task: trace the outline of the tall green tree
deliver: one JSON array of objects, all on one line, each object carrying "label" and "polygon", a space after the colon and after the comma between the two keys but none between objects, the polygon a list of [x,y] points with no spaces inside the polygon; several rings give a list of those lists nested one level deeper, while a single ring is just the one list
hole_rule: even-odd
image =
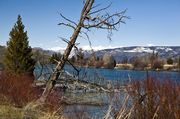
[{"label": "tall green tree", "polygon": [[25,26],[23,25],[21,16],[19,14],[17,20],[17,21],[9,34],[10,37],[8,42],[7,43],[7,50],[5,54],[5,66],[6,70],[12,73],[18,74],[27,73],[32,73],[34,68],[35,62],[32,58],[32,50],[30,46],[29,45],[27,33],[27,31],[24,31]]}]

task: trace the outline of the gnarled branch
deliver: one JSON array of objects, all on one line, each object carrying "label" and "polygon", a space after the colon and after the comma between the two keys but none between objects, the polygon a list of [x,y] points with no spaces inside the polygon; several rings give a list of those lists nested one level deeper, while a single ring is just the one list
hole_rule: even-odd
[{"label": "gnarled branch", "polygon": [[116,26],[121,23],[125,23],[124,19],[126,18],[130,18],[124,15],[126,12],[126,10],[124,10],[124,11],[110,15],[111,14],[107,13],[104,15],[98,16],[100,15],[98,15],[94,17],[89,17],[88,21],[87,19],[87,24],[85,24],[84,23],[83,28],[88,29],[93,28],[108,29],[117,30]]}]

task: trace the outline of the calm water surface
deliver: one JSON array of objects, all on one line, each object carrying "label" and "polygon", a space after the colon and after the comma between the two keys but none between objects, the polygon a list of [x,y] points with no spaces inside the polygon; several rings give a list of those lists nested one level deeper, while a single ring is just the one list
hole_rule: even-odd
[{"label": "calm water surface", "polygon": [[[86,68],[82,67],[77,69],[81,70],[80,71],[80,76],[85,77],[87,77],[89,79],[97,78],[97,77],[106,79],[111,80],[128,80],[130,78],[136,80],[142,80],[147,79],[147,76],[161,80],[168,79],[179,81],[180,79],[180,72],[164,71],[148,71],[148,75],[147,72],[147,71],[130,70],[112,69],[106,69],[98,68],[100,69],[94,68]],[[66,65],[64,69],[70,73],[73,74],[77,74],[77,73],[70,65]]]},{"label": "calm water surface", "polygon": [[[148,73],[147,75],[147,71],[131,70],[112,69],[94,68],[87,68],[83,67],[79,68],[77,66],[77,69],[79,69],[79,79],[95,80],[95,79],[112,80],[126,81],[127,80],[130,78],[134,80],[142,80],[147,79],[147,76],[161,80],[169,79],[171,80],[180,81],[180,72],[166,71],[148,71]],[[71,66],[69,65],[65,65],[64,70],[68,72],[70,75],[74,75],[75,76],[78,74],[76,70]],[[48,75],[49,77],[53,70],[51,70],[55,67],[52,65],[46,65],[48,66],[43,69],[43,73],[46,73],[47,77]],[[41,66],[36,66],[35,71],[34,69],[34,73],[37,77],[39,75]]]}]

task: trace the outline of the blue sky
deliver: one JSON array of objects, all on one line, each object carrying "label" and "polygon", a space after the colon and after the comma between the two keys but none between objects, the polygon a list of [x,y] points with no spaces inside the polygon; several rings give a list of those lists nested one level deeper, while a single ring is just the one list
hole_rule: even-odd
[{"label": "blue sky", "polygon": [[[128,9],[126,15],[132,18],[126,20],[126,24],[122,24],[119,29],[119,31],[115,31],[112,37],[112,41],[109,41],[106,36],[107,36],[107,31],[95,30],[89,33],[90,38],[93,47],[99,49],[106,48],[110,48],[124,46],[139,46],[156,45],[161,46],[163,45],[180,46],[180,0],[96,0],[96,3],[102,3],[102,7],[107,5],[108,3],[112,2],[112,5],[108,12],[113,13],[121,10]],[[6,43],[9,39],[9,33],[17,19],[17,16],[19,13],[22,17],[25,28],[28,32],[29,42],[32,47],[41,47],[47,49],[56,49],[65,48],[66,44],[61,41],[58,37],[64,37],[69,38],[72,32],[72,31],[65,27],[58,26],[57,24],[62,20],[58,12],[75,21],[78,21],[81,9],[83,6],[82,0],[0,0],[0,45],[6,45]],[[86,49],[88,45],[88,41],[80,38],[78,41],[80,44],[79,46]]]}]

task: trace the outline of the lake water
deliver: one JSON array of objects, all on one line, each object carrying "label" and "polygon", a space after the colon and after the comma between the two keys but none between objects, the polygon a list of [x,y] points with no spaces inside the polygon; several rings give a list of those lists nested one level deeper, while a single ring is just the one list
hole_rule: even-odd
[{"label": "lake water", "polygon": [[[133,80],[142,80],[147,79],[147,76],[157,79],[162,80],[168,79],[176,81],[180,81],[180,72],[164,71],[148,71],[148,74],[147,71],[131,70],[113,69],[94,68],[92,68],[78,67],[76,68],[80,71],[78,76],[80,80],[81,79],[92,81],[95,81],[98,77],[98,79],[107,80],[118,81],[123,82],[129,80],[129,78]],[[65,65],[64,70],[68,72],[71,75],[77,76],[78,73],[77,72],[71,65]],[[43,69],[43,73],[46,73],[48,77],[52,72],[54,70],[52,70],[54,66],[50,65],[49,65]],[[40,69],[40,67],[36,66],[35,71],[35,75],[39,75]]]},{"label": "lake water", "polygon": [[[130,78],[134,80],[142,80],[147,79],[147,76],[161,80],[168,79],[178,81],[180,81],[180,72],[164,71],[148,71],[131,70],[113,69],[108,69],[98,68],[100,69],[94,68],[86,68],[82,67],[77,69],[81,70],[80,71],[80,77],[85,77],[89,79],[93,79],[99,77],[97,78],[101,78],[109,80],[118,80],[122,81],[127,80]],[[77,73],[70,65],[66,65],[64,69],[70,73],[73,74],[77,74]]]}]

